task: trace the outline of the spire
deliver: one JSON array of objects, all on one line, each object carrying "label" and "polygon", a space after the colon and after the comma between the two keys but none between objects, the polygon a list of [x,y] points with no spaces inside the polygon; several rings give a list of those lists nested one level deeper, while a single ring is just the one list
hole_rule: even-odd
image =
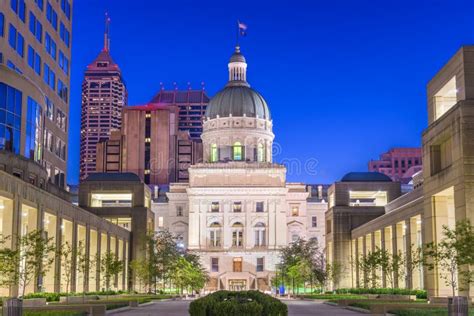
[{"label": "spire", "polygon": [[104,46],[103,50],[105,51],[109,51],[110,49],[110,34],[109,30],[110,22],[110,16],[109,18],[107,11],[105,14],[105,23],[104,42]]},{"label": "spire", "polygon": [[246,75],[247,64],[245,57],[241,53],[239,45],[235,45],[235,50],[233,54],[230,59],[228,66],[229,70],[229,82],[240,84],[247,84]]}]

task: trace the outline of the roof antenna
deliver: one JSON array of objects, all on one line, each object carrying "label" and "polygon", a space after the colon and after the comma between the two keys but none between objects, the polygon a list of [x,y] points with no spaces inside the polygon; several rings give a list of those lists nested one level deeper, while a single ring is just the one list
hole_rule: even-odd
[{"label": "roof antenna", "polygon": [[109,31],[110,21],[111,21],[107,11],[105,14],[105,23],[104,42],[104,51],[109,51],[110,49],[110,29]]}]

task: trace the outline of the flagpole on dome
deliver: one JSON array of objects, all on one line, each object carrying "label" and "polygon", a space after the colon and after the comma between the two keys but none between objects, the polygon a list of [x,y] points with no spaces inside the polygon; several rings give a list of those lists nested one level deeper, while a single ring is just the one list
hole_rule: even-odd
[{"label": "flagpole on dome", "polygon": [[236,43],[236,48],[240,48],[239,42],[239,38],[240,36],[244,36],[246,35],[247,25],[243,23],[238,20],[237,21],[237,26]]}]

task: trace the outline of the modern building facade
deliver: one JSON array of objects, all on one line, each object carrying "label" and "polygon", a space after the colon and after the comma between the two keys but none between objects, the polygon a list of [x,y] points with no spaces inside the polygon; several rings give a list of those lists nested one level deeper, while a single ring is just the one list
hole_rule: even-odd
[{"label": "modern building facade", "polygon": [[190,89],[186,90],[167,90],[161,89],[152,99],[150,103],[166,104],[177,106],[179,111],[178,122],[178,129],[181,131],[189,131],[190,138],[194,141],[200,142],[203,129],[202,123],[204,118],[209,99],[204,89],[200,90],[194,90]]},{"label": "modern building facade", "polygon": [[316,238],[324,244],[324,213],[328,205],[323,197],[323,187],[317,189],[322,194],[314,196],[310,193],[313,189],[301,183],[286,183],[286,167],[272,162],[273,124],[268,106],[263,97],[248,84],[246,75],[247,63],[237,46],[229,62],[229,80],[226,86],[212,98],[207,108],[201,137],[203,144],[203,162],[191,165],[189,169],[189,182],[171,184],[164,200],[157,199],[152,205],[156,218],[156,230],[168,229],[175,234],[183,247],[199,254],[210,275],[206,290],[229,289],[233,290],[256,289],[265,291],[270,289],[270,280],[275,271],[275,266],[278,262],[279,250],[298,238]]},{"label": "modern building facade", "polygon": [[[69,193],[49,182],[47,171],[40,164],[21,156],[5,151],[0,151],[0,235],[4,237],[12,237],[1,247],[17,247],[16,237],[21,237],[36,230],[43,230],[48,238],[52,239],[57,251],[67,243],[74,249],[71,260],[75,262],[76,250],[79,244],[83,245],[84,254],[88,256],[91,262],[95,262],[107,253],[114,253],[118,259],[124,261],[124,268],[112,283],[112,287],[116,289],[128,289],[128,263],[131,259],[130,250],[131,231],[115,224],[71,203]],[[61,259],[52,254],[55,259],[43,278],[37,278],[26,286],[25,293],[42,291],[47,292],[65,292],[67,285],[66,273],[62,267]],[[79,272],[75,268],[71,276],[68,292],[97,291],[104,287],[104,279],[97,265],[91,264],[86,271]],[[0,287],[0,296],[15,295],[23,291],[18,285],[10,287]]]},{"label": "modern building facade", "polygon": [[65,187],[67,156],[71,51],[72,23],[72,0],[50,1],[36,1],[13,0],[0,2],[0,149],[10,151],[38,162],[45,166],[50,180],[61,187]]},{"label": "modern building facade", "polygon": [[96,161],[97,155],[96,151],[97,143],[109,139],[110,135],[113,130],[120,130],[122,121],[122,109],[127,103],[128,96],[126,86],[120,68],[113,60],[110,53],[110,43],[108,29],[108,18],[106,24],[106,31],[104,35],[104,46],[102,50],[93,62],[87,66],[84,76],[82,87],[82,94],[80,148],[80,181],[85,180],[89,174],[96,172]]},{"label": "modern building facade", "polygon": [[128,106],[124,108],[122,128],[118,131],[113,131],[110,139],[97,145],[96,172],[130,172],[136,174],[147,184],[153,186],[162,186],[174,182],[180,182],[189,180],[188,169],[191,164],[201,161],[202,157],[202,143],[192,140],[188,131],[180,131],[178,127],[179,117],[179,109],[177,105],[148,103],[140,106]]},{"label": "modern building facade", "polygon": [[[453,228],[456,222],[468,218],[472,224],[474,217],[474,180],[473,176],[474,172],[474,128],[474,46],[464,46],[459,50],[428,84],[428,126],[422,136],[422,150],[423,170],[413,176],[414,190],[399,197],[395,194],[389,195],[384,207],[375,205],[364,206],[360,203],[345,206],[346,211],[351,214],[351,226],[344,221],[338,225],[337,212],[341,207],[338,203],[337,182],[329,193],[329,209],[326,215],[327,224],[326,232],[327,236],[326,245],[329,263],[340,263],[345,271],[334,287],[349,287],[364,286],[364,273],[358,269],[357,260],[377,248],[384,249],[393,254],[401,254],[406,259],[405,275],[393,275],[395,287],[426,288],[430,297],[441,297],[452,296],[452,292],[442,278],[448,272],[439,267],[431,270],[420,268],[413,269],[409,263],[414,250],[428,243],[439,243],[443,238],[443,225]],[[340,190],[339,194],[345,202],[356,190],[360,191],[350,183]],[[461,282],[456,294],[473,297],[472,286]],[[368,181],[363,185],[370,186],[378,194],[379,182]],[[379,275],[381,286],[389,286],[388,275]],[[337,245],[338,233],[343,237],[344,245]],[[334,203],[330,195],[336,191]],[[367,218],[367,212],[373,214]]]},{"label": "modern building facade", "polygon": [[374,172],[380,172],[390,177],[394,181],[399,181],[405,184],[409,183],[411,181],[414,174],[422,170],[422,152],[421,148],[391,148],[388,152],[381,154],[379,160],[371,160],[368,164],[368,170]]}]

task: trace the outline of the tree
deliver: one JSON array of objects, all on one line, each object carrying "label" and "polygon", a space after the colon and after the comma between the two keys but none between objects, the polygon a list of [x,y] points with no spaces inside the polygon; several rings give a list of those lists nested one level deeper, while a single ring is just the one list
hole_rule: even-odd
[{"label": "tree", "polygon": [[167,230],[163,230],[158,232],[154,238],[154,255],[157,260],[149,263],[156,268],[156,278],[162,280],[163,288],[167,287],[166,286],[166,281],[172,277],[172,267],[174,266],[179,254],[176,243],[175,237]]},{"label": "tree", "polygon": [[412,243],[409,254],[408,251],[405,259],[407,275],[410,279],[410,281],[413,287],[413,275],[416,270],[423,266],[425,259],[423,255],[423,248],[421,247],[416,247]]},{"label": "tree", "polygon": [[333,286],[338,284],[340,280],[340,278],[342,274],[343,266],[338,262],[334,262],[330,264],[326,264],[326,277],[325,281],[327,288],[329,282],[332,282]]},{"label": "tree", "polygon": [[474,229],[469,220],[462,220],[457,222],[453,230],[447,226],[443,226],[443,233],[444,237],[440,242],[427,244],[424,255],[432,260],[425,265],[431,270],[437,267],[441,278],[445,280],[445,284],[451,288],[453,297],[455,296],[458,289],[462,290],[474,281],[474,277],[473,272],[469,271],[469,265],[474,264]]},{"label": "tree", "polygon": [[90,259],[86,252],[84,242],[80,241],[79,240],[76,252],[76,270],[78,274],[78,275],[82,276],[83,284],[82,290],[83,302],[85,299],[85,285],[86,287],[85,280],[86,280],[85,275],[91,265],[90,263]]},{"label": "tree", "polygon": [[143,259],[139,260],[133,260],[130,264],[131,268],[134,272],[135,276],[138,281],[139,285],[139,291],[144,288],[148,288],[149,289],[152,283],[151,282],[152,278],[150,275],[151,271],[150,270],[149,260],[147,259]]},{"label": "tree", "polygon": [[[304,278],[302,282],[312,282],[315,280],[322,284],[325,281],[326,277],[324,253],[319,248],[317,241],[313,239],[307,241],[303,239],[298,239],[280,250],[280,262],[278,265],[281,277],[281,279],[292,283],[292,277],[287,274],[289,273],[295,277],[295,283],[300,277]],[[299,274],[296,270],[298,266],[301,268],[305,267],[305,273]],[[290,268],[293,268],[292,272],[290,272]]]},{"label": "tree", "polygon": [[[35,279],[42,279],[49,269],[55,258],[49,255],[55,251],[55,246],[53,242],[53,238],[47,238],[45,232],[41,230],[34,230],[22,236],[16,236],[16,248],[12,249],[8,247],[0,249],[0,281],[3,286],[13,286],[18,285],[21,290],[21,296],[24,297],[27,286]],[[15,239],[10,236],[0,238],[0,244],[2,245]]]},{"label": "tree", "polygon": [[61,280],[65,282],[66,286],[65,291],[66,295],[66,299],[68,302],[68,295],[70,288],[71,281],[73,273],[73,248],[71,244],[67,241],[61,245],[61,246],[57,251],[57,255],[60,261],[61,265]]},{"label": "tree", "polygon": [[112,253],[108,252],[101,258],[100,270],[104,286],[107,291],[110,291],[111,283],[113,277],[115,284],[115,279],[119,273],[123,268],[123,261],[117,259],[116,255]]}]

